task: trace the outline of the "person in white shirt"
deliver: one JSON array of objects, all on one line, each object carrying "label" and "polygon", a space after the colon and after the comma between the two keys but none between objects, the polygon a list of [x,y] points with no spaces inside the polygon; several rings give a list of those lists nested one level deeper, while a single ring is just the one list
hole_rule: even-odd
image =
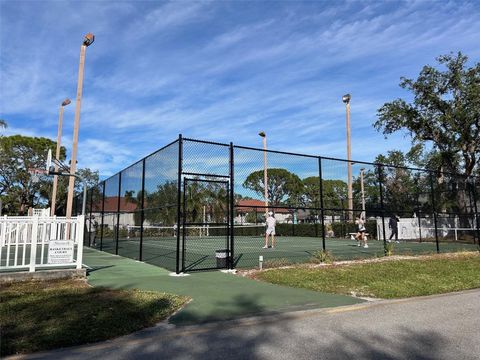
[{"label": "person in white shirt", "polygon": [[262,248],[268,248],[268,238],[270,234],[272,241],[272,246],[270,247],[274,248],[275,244],[275,230],[276,220],[273,215],[273,212],[269,212],[268,215],[269,215],[266,220],[267,230],[266,228],[265,241],[265,246]]},{"label": "person in white shirt", "polygon": [[363,248],[368,248],[367,240],[365,235],[366,231],[365,222],[362,216],[358,216],[355,221],[356,225],[357,223],[358,229],[357,233],[355,237],[357,241],[357,246],[361,247],[363,242]]}]

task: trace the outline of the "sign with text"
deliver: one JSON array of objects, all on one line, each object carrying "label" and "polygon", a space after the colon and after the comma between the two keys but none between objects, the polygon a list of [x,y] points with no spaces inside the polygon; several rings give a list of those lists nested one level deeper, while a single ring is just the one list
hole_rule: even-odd
[{"label": "sign with text", "polygon": [[74,246],[74,242],[69,240],[49,240],[48,261],[49,264],[61,264],[72,263],[73,261]]}]

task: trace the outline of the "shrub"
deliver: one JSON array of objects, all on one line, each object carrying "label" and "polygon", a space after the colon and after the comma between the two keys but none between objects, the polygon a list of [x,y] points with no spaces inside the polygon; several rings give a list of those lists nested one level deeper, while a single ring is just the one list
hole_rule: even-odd
[{"label": "shrub", "polygon": [[392,256],[394,254],[395,244],[391,242],[390,243],[386,243],[385,248],[385,255],[388,256]]},{"label": "shrub", "polygon": [[323,250],[320,250],[313,252],[311,260],[315,263],[331,263],[334,261],[334,257],[331,252],[332,251],[325,250],[321,249]]}]

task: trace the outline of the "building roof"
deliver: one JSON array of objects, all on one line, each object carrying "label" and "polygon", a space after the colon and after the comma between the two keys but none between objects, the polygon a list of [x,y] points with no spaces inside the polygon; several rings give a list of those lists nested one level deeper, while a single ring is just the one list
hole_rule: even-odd
[{"label": "building roof", "polygon": [[[119,199],[117,195],[112,197],[105,197],[104,206],[104,212],[117,212],[118,207],[119,203]],[[120,212],[132,212],[138,210],[139,207],[133,202],[128,200],[124,197],[120,197]],[[101,211],[102,207],[101,200],[99,204],[94,204],[93,207],[95,209]]]},{"label": "building roof", "polygon": [[[247,213],[253,211],[257,208],[257,211],[264,211],[265,206],[265,202],[260,200],[254,199],[239,199],[236,204],[238,213]],[[291,212],[291,210],[284,208],[275,208],[274,211],[276,213],[287,213],[287,214]]]}]

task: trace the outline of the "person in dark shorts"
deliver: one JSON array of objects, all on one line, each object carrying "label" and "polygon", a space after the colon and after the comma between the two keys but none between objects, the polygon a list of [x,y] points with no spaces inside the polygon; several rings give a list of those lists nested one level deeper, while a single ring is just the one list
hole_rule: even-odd
[{"label": "person in dark shorts", "polygon": [[395,242],[398,243],[399,243],[398,238],[398,222],[401,220],[394,214],[393,213],[389,220],[389,227],[391,231],[391,234],[389,238],[388,242],[391,242],[392,238],[395,237]]}]

